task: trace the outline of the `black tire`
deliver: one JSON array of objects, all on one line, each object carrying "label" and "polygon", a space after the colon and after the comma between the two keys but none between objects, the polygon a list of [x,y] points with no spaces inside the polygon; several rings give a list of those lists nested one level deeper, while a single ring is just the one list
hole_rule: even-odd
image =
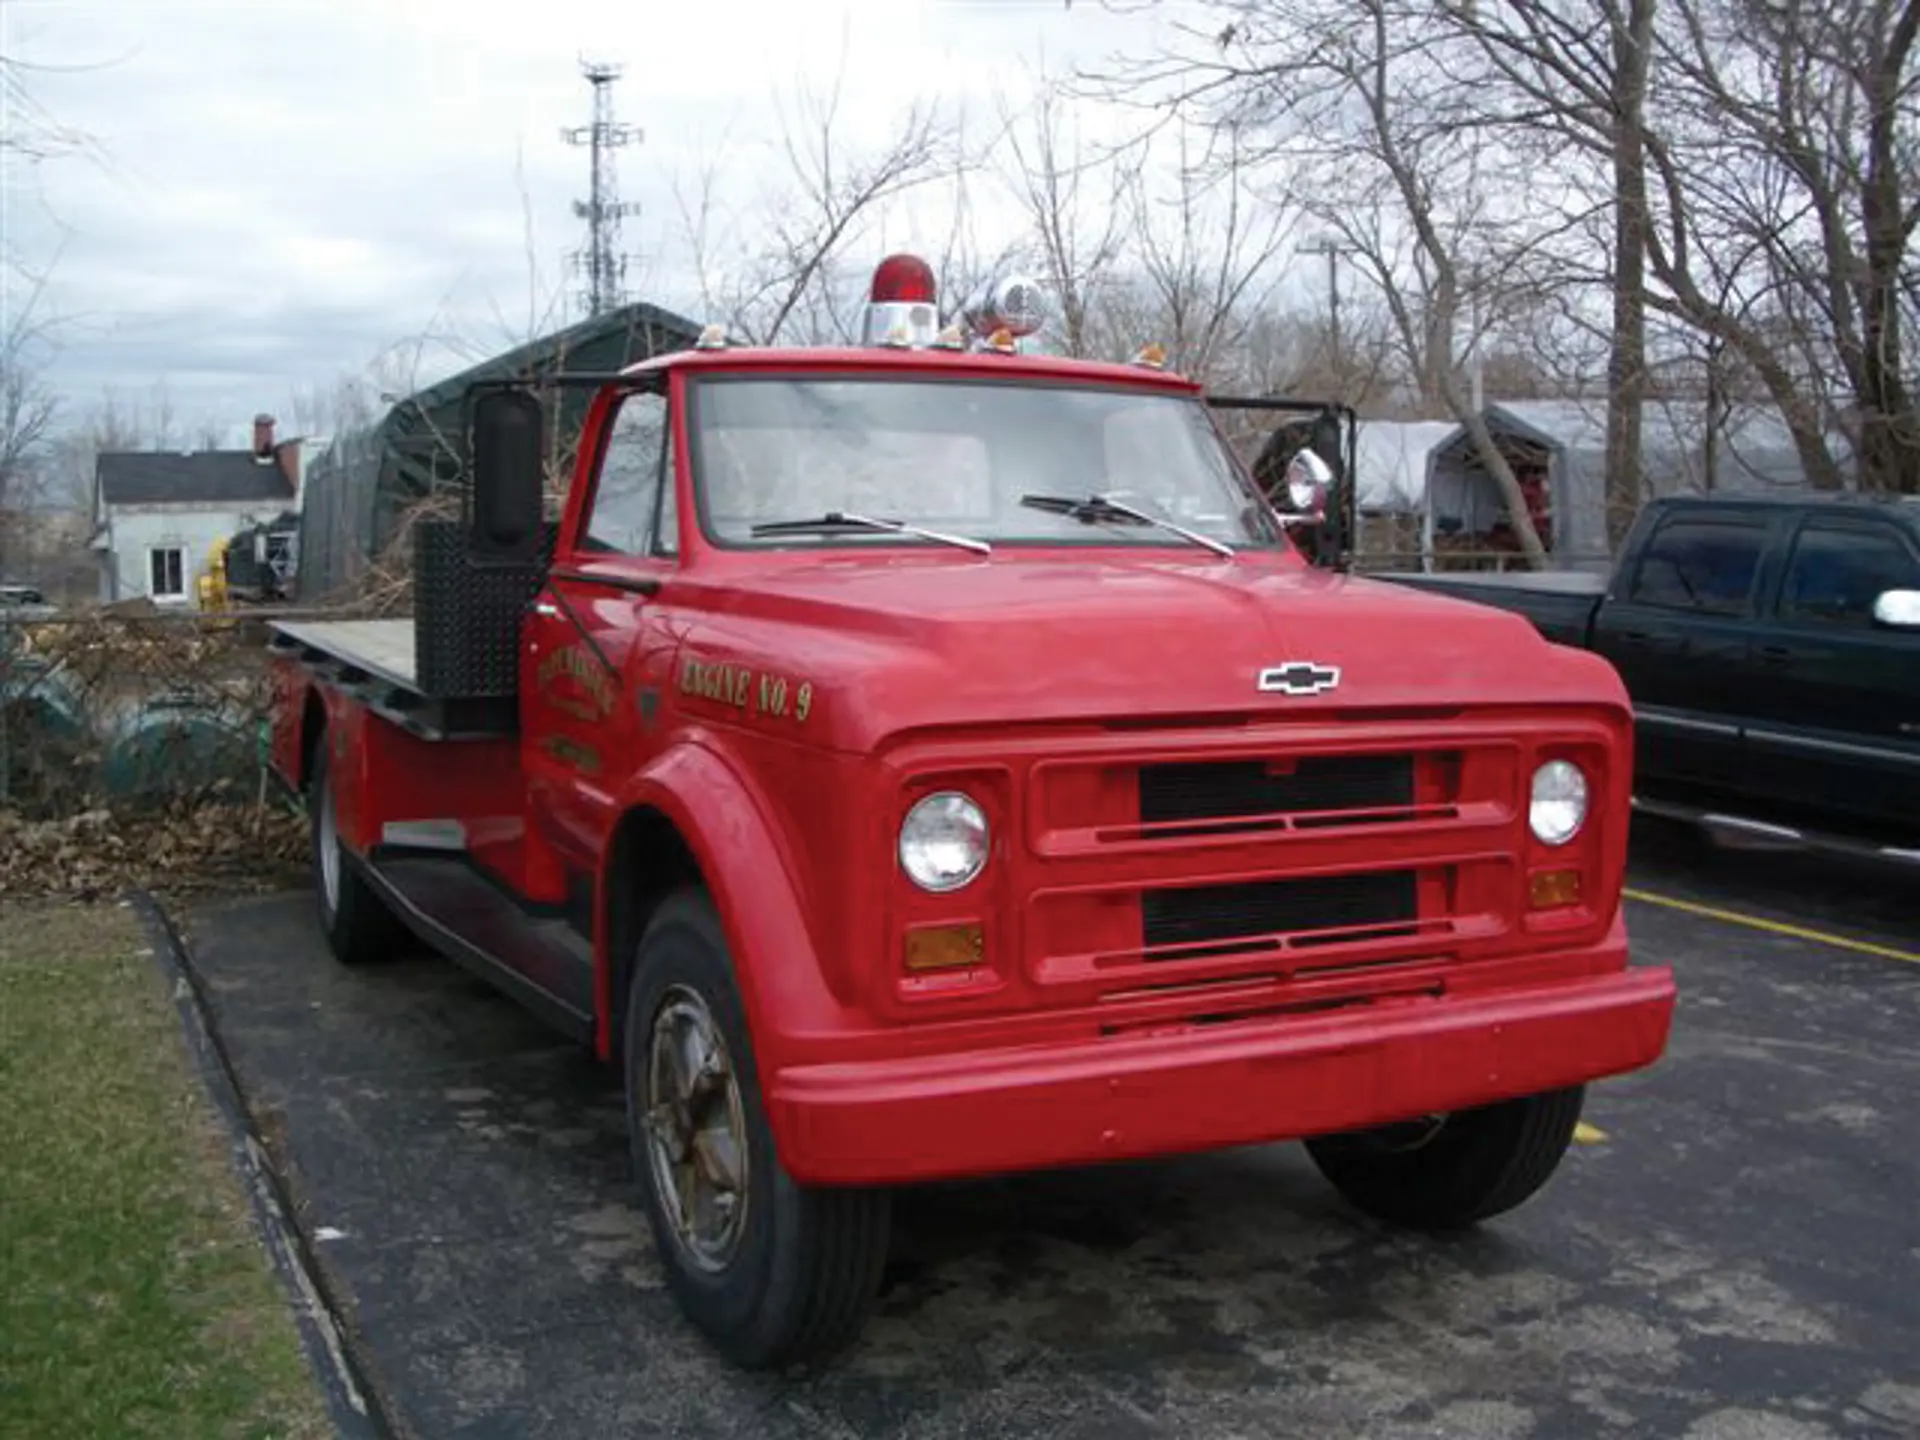
[{"label": "black tire", "polygon": [[353,967],[383,962],[404,949],[408,938],[397,918],[345,856],[331,820],[334,793],[330,783],[329,735],[322,734],[315,748],[307,792],[312,879],[319,925],[337,961]]},{"label": "black tire", "polygon": [[1305,1147],[1322,1173],[1354,1207],[1386,1222],[1424,1230],[1458,1230],[1517,1207],[1537,1192],[1553,1174],[1569,1146],[1583,1109],[1585,1086],[1576,1086],[1449,1114],[1436,1125],[1418,1121],[1359,1132],[1308,1139]]},{"label": "black tire", "polygon": [[[879,1287],[889,1241],[891,1196],[887,1190],[801,1187],[781,1168],[766,1117],[743,1008],[719,919],[707,894],[698,888],[679,891],[660,904],[641,942],[629,989],[623,1039],[623,1065],[633,1160],[666,1281],[686,1315],[734,1363],[755,1369],[822,1359],[856,1339]],[[731,1080],[713,1079],[697,1104],[674,1110],[674,1142],[683,1144],[696,1115],[710,1117],[702,1132],[744,1136],[745,1184],[715,1187],[708,1215],[721,1217],[703,1263],[698,1242],[682,1238],[662,1188],[672,1183],[656,1173],[649,1114],[658,1087],[652,1078],[656,1024],[682,1034],[717,1034],[725,1048]],[[726,1189],[744,1194],[744,1219],[721,1202]]]}]

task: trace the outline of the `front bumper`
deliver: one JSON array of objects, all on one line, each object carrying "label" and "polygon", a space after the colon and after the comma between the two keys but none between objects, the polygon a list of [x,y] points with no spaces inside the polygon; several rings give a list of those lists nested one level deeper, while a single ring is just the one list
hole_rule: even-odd
[{"label": "front bumper", "polygon": [[1317,1016],[1295,1015],[1132,1036],[892,1060],[812,1064],[781,1069],[769,1087],[770,1116],[786,1169],[802,1184],[886,1184],[983,1175],[1294,1139],[1535,1093],[1641,1068],[1658,1058],[1666,1046],[1677,991],[1670,968],[1641,968],[1488,993],[1403,1002]]}]

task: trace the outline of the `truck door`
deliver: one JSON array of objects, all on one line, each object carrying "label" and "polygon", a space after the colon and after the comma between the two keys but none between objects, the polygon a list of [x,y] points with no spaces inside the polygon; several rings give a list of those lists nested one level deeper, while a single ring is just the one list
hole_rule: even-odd
[{"label": "truck door", "polygon": [[1677,508],[1657,521],[1627,573],[1617,573],[1596,619],[1593,647],[1616,666],[1632,698],[1636,717],[1636,775],[1648,788],[1728,790],[1740,781],[1745,761],[1741,729],[1753,700],[1747,657],[1761,567],[1774,523],[1765,509],[1718,505]]},{"label": "truck door", "polygon": [[661,627],[653,598],[677,564],[678,540],[667,394],[657,391],[636,391],[618,398],[579,507],[573,534],[562,528],[548,585],[531,606],[522,674],[522,742],[532,824],[558,857],[577,911],[590,899],[597,867],[623,783],[649,757],[651,697],[663,694],[670,675],[673,646]]},{"label": "truck door", "polygon": [[1920,835],[1920,631],[1880,627],[1873,621],[1873,599],[1885,589],[1920,588],[1920,548],[1897,522],[1871,513],[1805,513],[1793,534],[1770,618],[1756,634],[1753,659],[1758,697],[1749,738],[1756,782],[1774,799]]}]

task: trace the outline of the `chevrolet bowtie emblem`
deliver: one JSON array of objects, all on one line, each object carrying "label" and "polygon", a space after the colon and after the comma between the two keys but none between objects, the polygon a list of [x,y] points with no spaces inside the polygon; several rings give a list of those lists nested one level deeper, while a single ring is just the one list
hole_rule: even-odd
[{"label": "chevrolet bowtie emblem", "polygon": [[1321,694],[1337,687],[1341,673],[1339,667],[1323,666],[1314,662],[1296,661],[1262,669],[1259,673],[1257,687],[1260,692],[1303,696]]}]

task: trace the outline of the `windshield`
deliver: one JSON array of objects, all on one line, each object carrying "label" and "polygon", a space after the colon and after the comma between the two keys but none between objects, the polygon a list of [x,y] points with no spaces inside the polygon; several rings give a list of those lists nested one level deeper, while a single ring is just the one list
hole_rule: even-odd
[{"label": "windshield", "polygon": [[846,547],[928,542],[926,538],[851,523],[755,536],[753,528],[839,515],[870,517],[991,543],[1192,546],[1178,535],[1103,507],[1043,508],[1022,502],[1027,497],[1108,498],[1234,547],[1275,546],[1278,534],[1237,474],[1199,399],[1150,391],[987,380],[716,377],[699,381],[693,404],[695,473],[704,524],[718,544]]}]

